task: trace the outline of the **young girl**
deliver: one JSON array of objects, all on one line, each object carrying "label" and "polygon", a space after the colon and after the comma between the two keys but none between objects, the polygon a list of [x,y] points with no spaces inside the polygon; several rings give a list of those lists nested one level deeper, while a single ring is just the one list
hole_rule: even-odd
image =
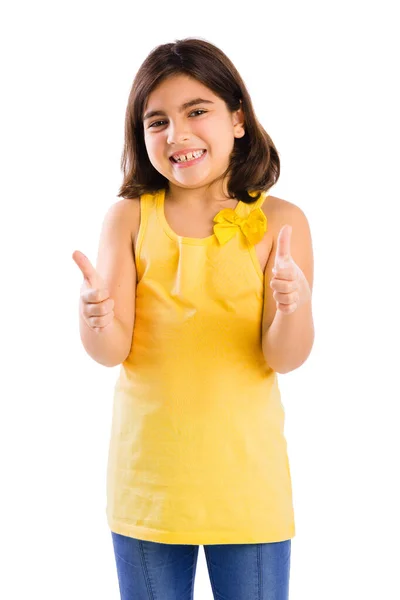
[{"label": "young girl", "polygon": [[276,375],[297,369],[309,356],[314,337],[311,301],[313,278],[312,244],[307,219],[299,207],[268,193],[279,177],[280,163],[276,147],[256,118],[248,92],[237,70],[221,50],[206,41],[190,38],[158,46],[149,54],[136,75],[128,101],[123,159],[124,179],[119,195],[122,199],[109,208],[102,229],[96,270],[80,251],[72,255],[85,277],[80,296],[80,333],[86,351],[98,362],[107,366],[121,365],[115,390],[107,476],[107,517],[113,541],[122,600],[192,599],[199,544],[203,544],[214,597],[232,600],[283,600],[288,599],[291,541],[295,534],[291,481],[284,434],[284,414]]}]

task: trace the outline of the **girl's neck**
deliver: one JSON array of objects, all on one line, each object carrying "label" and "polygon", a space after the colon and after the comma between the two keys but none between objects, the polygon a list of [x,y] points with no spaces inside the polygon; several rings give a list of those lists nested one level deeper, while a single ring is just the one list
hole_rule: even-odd
[{"label": "girl's neck", "polygon": [[230,205],[237,200],[230,198],[226,193],[224,194],[220,184],[219,189],[211,186],[192,189],[169,185],[165,192],[165,202],[184,208],[202,211],[211,210],[216,206]]}]

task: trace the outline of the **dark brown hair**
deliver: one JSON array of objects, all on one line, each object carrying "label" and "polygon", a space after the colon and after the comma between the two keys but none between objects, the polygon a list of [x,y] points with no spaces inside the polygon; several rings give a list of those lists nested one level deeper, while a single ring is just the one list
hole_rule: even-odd
[{"label": "dark brown hair", "polygon": [[162,188],[168,188],[169,180],[156,170],[149,160],[144,140],[143,113],[147,100],[152,90],[168,77],[179,74],[190,76],[205,85],[225,102],[229,111],[234,112],[242,106],[245,122],[245,135],[241,138],[236,138],[227,170],[221,177],[225,177],[229,172],[229,178],[227,187],[230,197],[249,203],[255,202],[260,196],[249,196],[248,191],[266,191],[277,182],[280,172],[280,162],[277,150],[270,137],[257,120],[249,94],[241,77],[233,64],[222,51],[209,42],[196,38],[187,38],[161,45],[153,49],[141,65],[135,77],[129,96],[125,119],[125,138],[121,164],[124,176],[118,197],[133,198],[145,193],[153,193]]}]

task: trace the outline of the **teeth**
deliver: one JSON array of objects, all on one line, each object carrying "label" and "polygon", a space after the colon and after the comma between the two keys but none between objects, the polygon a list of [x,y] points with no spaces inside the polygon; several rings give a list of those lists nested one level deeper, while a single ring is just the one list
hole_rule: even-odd
[{"label": "teeth", "polygon": [[188,160],[192,160],[193,158],[197,158],[201,156],[205,152],[203,149],[202,151],[190,152],[189,153],[185,155],[181,155],[178,157],[174,157],[174,160],[177,162],[184,162]]}]

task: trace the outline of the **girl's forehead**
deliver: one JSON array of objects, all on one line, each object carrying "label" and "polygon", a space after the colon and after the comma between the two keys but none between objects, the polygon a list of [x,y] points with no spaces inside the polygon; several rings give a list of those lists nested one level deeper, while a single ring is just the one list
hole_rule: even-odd
[{"label": "girl's forehead", "polygon": [[192,97],[193,93],[201,94],[201,93],[214,96],[213,91],[205,85],[194,78],[183,75],[176,75],[167,78],[163,81],[149,94],[148,101],[154,97],[161,98],[169,98],[167,97],[183,99],[184,96],[188,96]]}]

